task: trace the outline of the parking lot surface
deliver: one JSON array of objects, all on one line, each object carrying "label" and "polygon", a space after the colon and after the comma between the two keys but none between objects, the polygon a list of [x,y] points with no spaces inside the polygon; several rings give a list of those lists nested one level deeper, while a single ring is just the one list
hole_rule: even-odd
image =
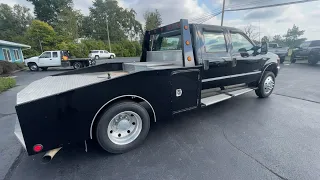
[{"label": "parking lot surface", "polygon": [[[163,120],[152,124],[150,132],[144,144],[132,151],[121,155],[112,155],[101,150],[95,142],[88,142],[88,152],[84,152],[84,144],[74,144],[61,150],[49,164],[41,164],[41,155],[28,157],[23,151],[20,155],[20,146],[14,138],[10,123],[16,118],[14,113],[13,102],[7,100],[7,105],[1,107],[2,114],[9,114],[2,117],[0,123],[8,122],[2,135],[7,135],[11,140],[12,146],[16,147],[17,157],[3,178],[16,180],[25,179],[116,179],[196,179],[298,179],[320,179],[320,110],[320,85],[317,80],[320,75],[320,66],[313,67],[303,64],[283,65],[276,82],[276,88],[273,95],[266,99],[260,99],[252,92],[198,111],[193,111],[181,114],[173,120]],[[42,76],[50,75],[53,71],[32,73],[27,71],[17,75],[18,84],[27,84]],[[0,98],[14,97],[21,85],[0,95]],[[8,109],[3,113],[3,107]],[[11,159],[8,155],[6,159]]]}]

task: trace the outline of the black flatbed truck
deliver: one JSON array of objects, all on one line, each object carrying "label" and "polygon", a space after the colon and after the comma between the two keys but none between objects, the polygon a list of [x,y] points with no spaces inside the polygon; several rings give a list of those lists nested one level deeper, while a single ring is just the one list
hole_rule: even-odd
[{"label": "black flatbed truck", "polygon": [[32,155],[47,151],[51,160],[55,153],[68,143],[83,142],[92,139],[96,139],[103,149],[112,153],[124,153],[136,147],[143,142],[148,133],[151,121],[157,122],[163,119],[173,118],[177,114],[187,111],[202,108],[254,90],[258,96],[262,98],[268,97],[272,92],[279,69],[279,57],[273,53],[269,53],[267,43],[258,48],[242,31],[235,28],[197,24],[188,24],[187,20],[182,19],[178,22],[145,33],[142,50],[143,50],[140,62],[130,63],[110,63],[81,69],[50,76],[34,82],[18,93],[16,109],[19,120],[16,125],[15,133],[27,151],[28,155]]}]

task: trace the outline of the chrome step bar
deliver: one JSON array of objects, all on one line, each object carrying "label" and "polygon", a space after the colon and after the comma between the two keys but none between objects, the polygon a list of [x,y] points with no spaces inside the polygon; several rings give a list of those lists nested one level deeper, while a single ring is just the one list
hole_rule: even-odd
[{"label": "chrome step bar", "polygon": [[202,98],[201,101],[202,106],[208,106],[231,98],[234,97],[250,92],[254,90],[253,88],[242,88],[244,89],[240,89],[233,91],[225,92],[221,92],[221,94],[211,96]]}]

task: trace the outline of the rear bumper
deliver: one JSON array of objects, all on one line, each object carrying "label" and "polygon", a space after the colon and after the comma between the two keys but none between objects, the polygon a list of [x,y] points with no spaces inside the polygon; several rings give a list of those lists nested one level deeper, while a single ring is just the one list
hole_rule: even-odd
[{"label": "rear bumper", "polygon": [[17,138],[24,148],[25,149],[26,149],[26,145],[24,139],[20,125],[18,118],[16,121],[14,133]]}]

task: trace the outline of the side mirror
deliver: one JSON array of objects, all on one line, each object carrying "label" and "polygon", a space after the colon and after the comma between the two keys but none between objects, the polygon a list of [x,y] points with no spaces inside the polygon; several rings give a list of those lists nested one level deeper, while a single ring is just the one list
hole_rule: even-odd
[{"label": "side mirror", "polygon": [[209,60],[205,60],[203,61],[204,69],[205,70],[209,70]]},{"label": "side mirror", "polygon": [[268,43],[266,42],[262,42],[261,49],[261,54],[267,54],[268,52]]},{"label": "side mirror", "polygon": [[249,57],[249,54],[245,48],[241,48],[237,51],[240,53],[241,57]]}]

